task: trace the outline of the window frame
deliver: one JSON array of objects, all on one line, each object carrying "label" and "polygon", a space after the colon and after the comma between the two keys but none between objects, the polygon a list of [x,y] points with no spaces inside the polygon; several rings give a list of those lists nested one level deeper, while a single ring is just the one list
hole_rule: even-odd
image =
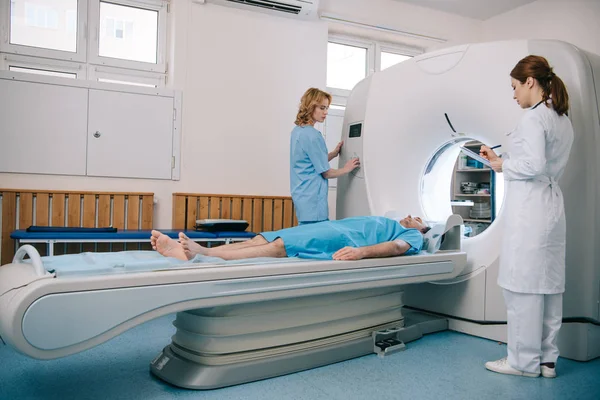
[{"label": "window frame", "polygon": [[422,49],[400,45],[396,45],[388,43],[382,42],[375,42],[375,49],[376,71],[381,71],[381,54],[382,52],[395,54],[398,55],[414,57],[424,53]]},{"label": "window frame", "polygon": [[[349,46],[363,48],[367,51],[365,70],[365,78],[371,75],[375,69],[374,46],[373,42],[368,41],[341,35],[329,35],[327,43],[332,43]],[[347,98],[352,90],[329,87],[328,85],[327,90],[332,96]]]},{"label": "window frame", "polygon": [[[89,21],[89,41],[88,39],[89,52],[88,63],[95,65],[154,72],[165,74],[167,69],[166,59],[167,55],[166,49],[168,28],[167,24],[168,2],[165,0],[90,0]],[[157,27],[157,64],[151,63],[100,56],[99,51],[100,25],[100,3],[102,2],[123,6],[137,8],[154,11],[158,12]]]},{"label": "window frame", "polygon": [[[366,65],[366,78],[377,72],[381,71],[381,52],[384,52],[414,57],[424,53],[423,49],[404,45],[357,38],[335,34],[329,34],[327,43],[334,43],[344,45],[359,47],[367,49]],[[336,88],[327,86],[326,91],[332,95],[332,104],[343,107],[343,110],[334,110],[330,107],[329,116],[344,116],[346,109],[348,100],[351,90]],[[332,179],[328,180],[328,189],[337,190],[337,179]],[[333,134],[329,132],[325,124],[324,134],[326,139],[328,134]]]},{"label": "window frame", "polygon": [[[423,49],[406,45],[358,38],[336,34],[329,34],[327,43],[333,43],[357,47],[366,48],[367,52],[366,78],[376,72],[381,71],[381,52],[385,52],[414,57],[424,53]],[[327,86],[327,90],[336,100],[336,104],[345,106],[347,98],[350,94],[351,90],[336,88]]]},{"label": "window frame", "polygon": [[[96,56],[92,56],[92,51],[99,51],[98,32],[100,25],[100,0],[77,0],[77,53],[20,45],[9,44],[11,24],[10,10],[11,0],[0,3],[0,70],[8,71],[9,66],[28,68],[47,69],[59,72],[75,73],[78,80],[85,79],[97,80],[98,74],[107,79],[126,80],[133,82],[155,85],[159,88],[167,88],[168,59],[167,44],[169,26],[170,0],[103,0],[108,3],[157,11],[158,15],[157,52],[157,64]],[[92,47],[92,28],[96,30],[96,38],[95,47]],[[90,8],[95,7],[95,12]]]},{"label": "window frame", "polygon": [[[107,66],[90,65],[88,69],[88,80],[100,82],[98,79],[108,79],[126,81],[134,83],[154,85],[157,88],[165,87],[166,75],[149,72],[118,68]],[[127,85],[126,83],[122,83],[123,85]]]},{"label": "window frame", "polygon": [[11,66],[20,68],[39,69],[48,70],[65,73],[76,74],[76,79],[87,79],[87,72],[85,66],[85,64],[76,62],[62,60],[48,59],[26,55],[3,53],[0,56],[0,70],[8,71]]},{"label": "window frame", "polygon": [[88,0],[77,0],[77,22],[76,45],[76,51],[72,52],[15,44],[10,43],[11,18],[10,13],[11,1],[2,2],[0,6],[0,21],[1,29],[0,52],[37,57],[79,62],[86,63],[87,41]]}]

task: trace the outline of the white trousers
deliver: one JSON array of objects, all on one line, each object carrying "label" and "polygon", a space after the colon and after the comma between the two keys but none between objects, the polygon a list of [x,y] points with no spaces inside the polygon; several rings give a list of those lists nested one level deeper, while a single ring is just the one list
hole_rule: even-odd
[{"label": "white trousers", "polygon": [[503,292],[507,309],[508,339],[508,364],[518,370],[533,373],[540,373],[540,363],[556,362],[559,355],[557,344],[557,336],[562,323],[562,293],[549,295],[539,294],[518,293],[504,289]]}]

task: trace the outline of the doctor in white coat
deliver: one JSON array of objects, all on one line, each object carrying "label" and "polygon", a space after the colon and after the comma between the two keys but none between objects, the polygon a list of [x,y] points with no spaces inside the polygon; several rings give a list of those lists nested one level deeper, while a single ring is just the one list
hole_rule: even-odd
[{"label": "doctor in white coat", "polygon": [[567,113],[569,107],[568,93],[562,80],[555,74],[545,58],[531,55],[519,61],[510,74],[515,99],[520,106],[527,110],[515,130],[508,134],[509,152],[499,157],[488,147],[482,146],[480,154],[490,160],[493,169],[497,172],[503,172],[506,186],[506,199],[504,205],[505,222],[502,243],[498,284],[502,287],[507,309],[508,341],[507,345],[508,357],[484,364],[487,369],[499,373],[532,377],[542,376],[551,378],[556,376],[555,364],[559,355],[557,337],[562,321],[562,295],[565,289],[565,257],[566,229],[563,196],[557,182],[566,166],[573,140],[573,129]]}]

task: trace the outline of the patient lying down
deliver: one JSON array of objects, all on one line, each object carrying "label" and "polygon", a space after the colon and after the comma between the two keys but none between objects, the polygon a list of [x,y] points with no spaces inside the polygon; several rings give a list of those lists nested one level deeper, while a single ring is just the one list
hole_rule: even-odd
[{"label": "patient lying down", "polygon": [[367,258],[387,257],[414,254],[419,252],[423,244],[423,236],[430,228],[418,217],[408,216],[399,221],[379,216],[356,217],[333,221],[328,221],[298,226],[271,232],[264,232],[247,241],[210,248],[204,247],[190,239],[183,233],[179,233],[179,242],[172,239],[156,230],[152,231],[151,241],[152,247],[164,256],[185,260],[193,259],[197,254],[231,260],[262,257],[295,257],[311,259],[356,260]]}]

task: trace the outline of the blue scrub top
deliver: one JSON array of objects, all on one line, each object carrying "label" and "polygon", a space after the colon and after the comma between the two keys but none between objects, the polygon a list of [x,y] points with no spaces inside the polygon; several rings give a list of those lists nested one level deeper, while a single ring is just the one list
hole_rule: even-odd
[{"label": "blue scrub top", "polygon": [[291,133],[290,154],[290,189],[295,208],[298,221],[305,222],[323,221],[328,219],[328,182],[321,174],[330,169],[325,141],[320,131],[309,125],[302,127],[296,126]]},{"label": "blue scrub top", "polygon": [[313,224],[298,226],[277,231],[260,233],[269,243],[280,237],[283,240],[287,256],[314,259],[332,259],[333,254],[338,250],[346,246],[357,247],[368,246],[400,239],[412,246],[404,255],[416,254],[421,250],[423,243],[423,236],[420,231],[416,229],[403,227],[398,221],[383,217],[373,216],[355,217],[332,221],[326,221]]}]

